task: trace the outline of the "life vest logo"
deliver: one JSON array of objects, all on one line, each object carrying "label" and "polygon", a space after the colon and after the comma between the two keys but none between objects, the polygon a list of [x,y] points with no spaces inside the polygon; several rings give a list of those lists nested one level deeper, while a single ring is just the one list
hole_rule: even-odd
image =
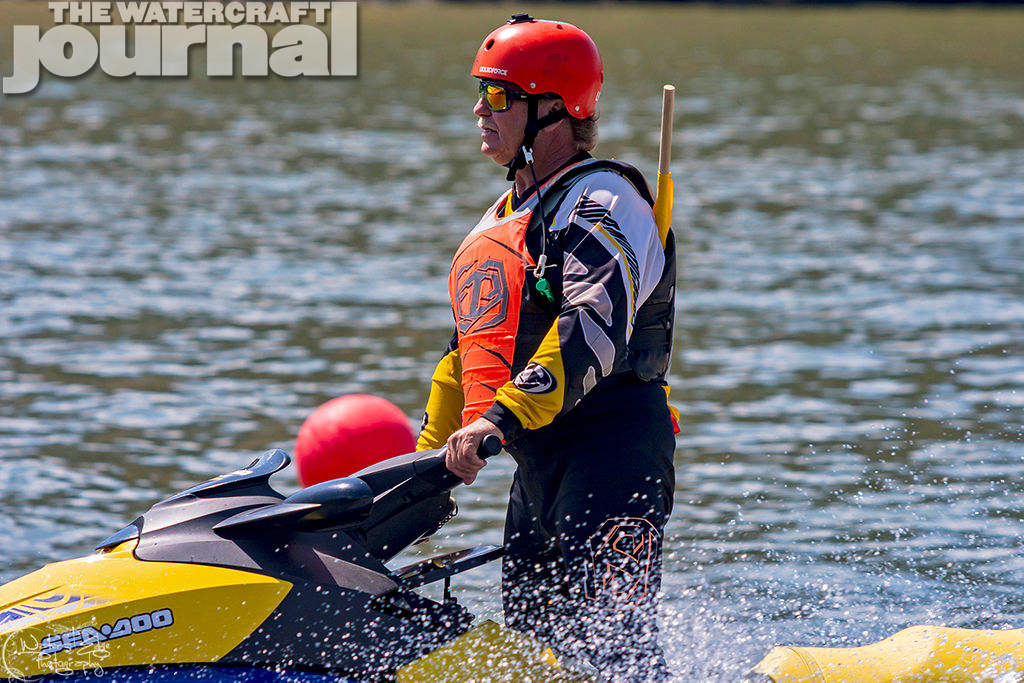
[{"label": "life vest logo", "polygon": [[513,384],[522,391],[526,393],[538,394],[551,393],[557,386],[557,381],[551,372],[545,367],[535,362],[530,362],[516,377],[513,381]]},{"label": "life vest logo", "polygon": [[507,316],[509,300],[507,283],[503,263],[492,258],[482,262],[476,261],[460,268],[456,275],[457,289],[456,311],[458,319],[458,329],[461,334],[489,329],[502,324]]},{"label": "life vest logo", "polygon": [[591,538],[590,544],[593,557],[592,566],[588,568],[588,579],[586,583],[586,596],[591,599],[603,599],[629,607],[638,606],[654,594],[658,587],[652,584],[656,562],[659,552],[661,535],[648,519],[627,517],[607,520]]}]

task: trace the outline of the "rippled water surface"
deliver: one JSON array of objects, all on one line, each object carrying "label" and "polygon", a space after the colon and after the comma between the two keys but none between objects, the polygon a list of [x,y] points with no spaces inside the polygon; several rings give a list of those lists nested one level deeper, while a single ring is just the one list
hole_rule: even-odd
[{"label": "rippled water surface", "polygon": [[[594,34],[608,62],[599,151],[655,171],[661,83],[678,85],[674,171],[680,264],[673,400],[682,412],[675,513],[668,528],[664,643],[681,680],[733,680],[777,643],[852,645],[875,640],[916,622],[975,627],[1024,626],[1024,340],[1024,12],[1009,11],[623,9],[545,6],[534,13],[573,20]],[[480,38],[506,15],[500,7],[360,6],[360,77],[353,79],[47,79],[31,97],[5,97],[0,106],[0,518],[4,533],[0,578],[11,579],[46,562],[81,553],[164,495],[246,462],[267,447],[291,448],[300,424],[317,405],[339,394],[366,392],[388,397],[417,422],[434,364],[451,331],[445,281],[451,255],[470,225],[504,186],[503,172],[478,155],[469,64]],[[511,465],[501,460],[459,496],[462,512],[434,548],[498,541]],[[465,574],[460,595],[483,615],[497,615],[495,568]],[[39,20],[39,7],[4,3],[2,25]],[[3,74],[10,74],[8,34],[0,34]],[[295,475],[280,475],[279,487],[295,490]]]}]

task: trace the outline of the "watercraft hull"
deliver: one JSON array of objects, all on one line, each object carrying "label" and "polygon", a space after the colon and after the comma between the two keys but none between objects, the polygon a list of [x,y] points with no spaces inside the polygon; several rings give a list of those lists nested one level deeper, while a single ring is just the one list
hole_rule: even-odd
[{"label": "watercraft hull", "polygon": [[138,562],[132,554],[135,542],[126,543],[107,553],[52,564],[0,587],[0,674],[13,678],[117,667],[218,661],[239,646],[281,603],[293,586],[284,581],[234,569],[166,562]]}]

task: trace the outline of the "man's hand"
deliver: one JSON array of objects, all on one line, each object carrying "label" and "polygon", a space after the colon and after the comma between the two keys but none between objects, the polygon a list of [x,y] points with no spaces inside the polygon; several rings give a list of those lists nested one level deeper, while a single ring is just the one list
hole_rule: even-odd
[{"label": "man's hand", "polygon": [[480,417],[469,425],[453,433],[447,441],[445,464],[449,471],[462,478],[463,482],[468,485],[474,482],[478,473],[486,464],[477,453],[483,438],[490,434],[494,434],[503,440],[504,436],[501,430],[487,419]]}]

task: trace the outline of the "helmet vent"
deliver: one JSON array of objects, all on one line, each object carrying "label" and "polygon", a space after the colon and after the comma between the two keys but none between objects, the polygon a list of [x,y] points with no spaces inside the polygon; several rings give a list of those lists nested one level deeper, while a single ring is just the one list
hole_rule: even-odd
[{"label": "helmet vent", "polygon": [[487,43],[485,47],[486,50],[490,50],[493,46],[495,42],[493,38],[487,42]]}]

